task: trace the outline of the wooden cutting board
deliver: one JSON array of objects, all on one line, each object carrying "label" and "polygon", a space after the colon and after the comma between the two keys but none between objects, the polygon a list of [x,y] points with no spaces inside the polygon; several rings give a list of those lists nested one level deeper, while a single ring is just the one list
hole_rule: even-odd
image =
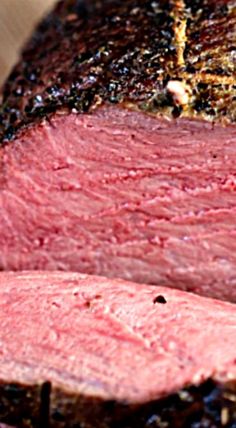
[{"label": "wooden cutting board", "polygon": [[0,0],[0,86],[14,64],[17,60],[17,57],[22,46],[29,36],[37,22],[57,0]]}]

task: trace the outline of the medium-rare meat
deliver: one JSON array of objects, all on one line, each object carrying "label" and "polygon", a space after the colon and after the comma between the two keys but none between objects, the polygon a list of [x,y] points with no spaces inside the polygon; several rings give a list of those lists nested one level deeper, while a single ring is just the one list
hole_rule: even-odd
[{"label": "medium-rare meat", "polygon": [[39,27],[4,86],[1,119],[2,145],[0,151],[0,270],[40,269],[45,270],[70,270],[122,278],[154,284],[170,285],[209,296],[236,301],[236,162],[236,99],[235,76],[236,16],[235,0],[173,0],[79,1],[63,1]]},{"label": "medium-rare meat", "polygon": [[0,420],[20,427],[61,428],[157,428],[199,428],[236,427],[236,312],[234,304],[206,298],[178,290],[79,274],[30,272],[26,273],[0,273]]}]

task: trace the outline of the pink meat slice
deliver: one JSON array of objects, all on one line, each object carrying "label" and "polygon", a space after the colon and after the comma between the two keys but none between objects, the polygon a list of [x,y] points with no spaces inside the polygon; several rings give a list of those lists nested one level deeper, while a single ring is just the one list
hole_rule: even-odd
[{"label": "pink meat slice", "polygon": [[[230,382],[232,390],[236,392],[236,312],[233,304],[206,298],[177,290],[79,274],[63,273],[30,272],[18,274],[0,273],[0,336],[1,350],[0,359],[1,399],[7,396],[8,409],[14,410],[14,424],[20,420],[21,412],[17,401],[11,401],[10,391],[16,394],[16,386],[12,391],[9,385],[18,385],[24,398],[24,411],[34,415],[34,422],[39,418],[42,397],[41,386],[50,385],[47,393],[50,397],[48,410],[53,426],[67,426],[65,421],[84,424],[90,428],[92,418],[104,411],[109,412],[103,403],[123,403],[127,410],[130,406],[142,406],[169,396],[191,385],[197,387],[209,379],[224,388]],[[236,420],[236,411],[233,392],[231,396],[234,422]],[[86,409],[94,407],[95,414]]]},{"label": "pink meat slice", "polygon": [[45,122],[20,133],[16,141],[2,148],[0,175],[0,269],[5,270],[49,270],[80,271],[152,284],[167,285],[222,299],[236,301],[236,233],[235,228],[236,208],[235,178],[236,170],[234,158],[236,137],[236,128],[232,126],[223,127],[198,120],[180,119],[171,121],[116,107],[104,106],[92,114],[74,115],[55,115],[49,123]]},{"label": "pink meat slice", "polygon": [[0,428],[16,428],[18,427],[13,427],[9,425],[4,424],[0,424]]},{"label": "pink meat slice", "polygon": [[3,87],[0,114],[0,270],[48,270],[75,271],[177,288],[212,297],[236,302],[236,166],[235,162],[236,140],[235,34],[236,18],[234,0],[157,0],[103,0],[72,0],[60,2],[39,26],[24,50],[20,59]]}]

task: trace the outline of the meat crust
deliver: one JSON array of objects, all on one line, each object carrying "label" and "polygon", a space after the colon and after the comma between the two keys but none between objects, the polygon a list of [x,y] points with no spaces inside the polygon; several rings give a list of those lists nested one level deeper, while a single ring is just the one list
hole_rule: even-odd
[{"label": "meat crust", "polygon": [[91,111],[103,103],[117,103],[133,109],[139,109],[154,115],[196,117],[212,121],[221,121],[225,123],[236,123],[236,101],[235,47],[236,9],[234,0],[159,0],[155,2],[150,0],[96,1],[67,0],[61,3],[42,23],[24,51],[20,61],[11,74],[3,89],[3,105],[0,117],[0,131],[3,140],[12,139],[16,130],[43,118],[49,118],[54,111],[72,110],[79,113]]}]

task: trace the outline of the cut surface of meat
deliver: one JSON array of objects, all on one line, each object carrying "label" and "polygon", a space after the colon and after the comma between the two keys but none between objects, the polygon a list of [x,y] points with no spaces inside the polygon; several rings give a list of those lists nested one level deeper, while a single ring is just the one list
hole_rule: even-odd
[{"label": "cut surface of meat", "polygon": [[234,157],[236,138],[236,130],[217,127],[212,131],[212,125],[182,120],[174,123],[111,107],[104,107],[92,115],[57,116],[50,122],[24,132],[18,142],[7,145],[4,149],[0,174],[1,187],[0,192],[0,269],[80,270],[85,272],[113,277],[122,277],[134,281],[174,286],[209,296],[236,301],[236,241],[235,220],[236,216],[235,171]]},{"label": "cut surface of meat", "polygon": [[2,112],[0,117],[2,141],[0,152],[0,270],[70,270],[154,284],[173,286],[205,295],[236,302],[236,170],[234,158],[236,149],[235,102],[235,41],[236,13],[234,1],[144,1],[140,0],[93,2],[74,1],[61,2],[39,28],[4,87]]},{"label": "cut surface of meat", "polygon": [[81,426],[87,428],[139,427],[144,428],[159,426],[170,428],[223,427],[233,427],[236,422],[236,356],[235,341],[236,312],[233,304],[206,298],[177,290],[85,275],[67,273],[25,272],[25,273],[0,273],[0,341],[1,345],[0,366],[0,420],[21,427],[69,427]]}]

